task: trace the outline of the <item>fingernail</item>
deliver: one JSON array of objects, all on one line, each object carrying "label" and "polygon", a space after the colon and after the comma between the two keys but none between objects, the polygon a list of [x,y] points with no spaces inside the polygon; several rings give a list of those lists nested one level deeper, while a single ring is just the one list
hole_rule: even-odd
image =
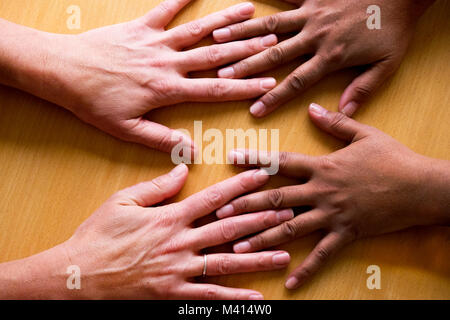
[{"label": "fingernail", "polygon": [[282,222],[290,220],[294,217],[294,213],[292,209],[285,209],[287,210],[283,210],[276,213],[278,221],[278,222]]},{"label": "fingernail", "polygon": [[266,107],[264,103],[260,101],[258,101],[250,107],[250,113],[255,116],[262,116],[262,115],[266,109]]},{"label": "fingernail", "polygon": [[251,247],[249,242],[248,241],[244,241],[239,243],[238,243],[233,246],[233,250],[237,253],[249,252],[247,251],[249,251]]},{"label": "fingernail", "polygon": [[185,173],[187,166],[183,163],[173,169],[169,174],[172,177],[178,177]]},{"label": "fingernail", "polygon": [[324,116],[327,112],[328,111],[319,105],[314,103],[312,103],[309,108],[311,112],[318,116]]},{"label": "fingernail", "polygon": [[234,207],[230,204],[229,204],[225,206],[216,211],[216,216],[220,219],[227,217],[233,214],[234,210]]},{"label": "fingernail", "polygon": [[289,263],[290,261],[290,257],[288,253],[278,253],[273,256],[272,259],[273,264],[278,265],[285,265]]},{"label": "fingernail", "polygon": [[276,44],[277,44],[278,39],[277,38],[275,35],[271,34],[271,35],[266,36],[261,39],[261,45],[264,47],[270,47]]},{"label": "fingernail", "polygon": [[218,71],[218,76],[221,78],[233,78],[235,74],[234,68],[232,67],[228,67],[223,69],[222,69]]},{"label": "fingernail", "polygon": [[247,16],[253,14],[255,9],[254,5],[251,3],[244,3],[238,7],[238,11],[240,15],[245,16]]},{"label": "fingernail", "polygon": [[221,41],[226,40],[231,37],[231,30],[228,28],[224,28],[216,30],[213,33],[213,37],[217,40]]},{"label": "fingernail", "polygon": [[230,162],[240,164],[245,164],[245,157],[244,153],[235,150],[231,150],[233,151],[230,151],[228,157],[230,161]]},{"label": "fingernail", "polygon": [[350,117],[355,113],[358,108],[358,104],[354,102],[350,102],[343,108],[342,113],[349,117]]},{"label": "fingernail", "polygon": [[276,80],[273,78],[266,78],[268,79],[261,80],[260,84],[263,89],[268,90],[273,89],[276,85]]},{"label": "fingernail", "polygon": [[295,277],[291,277],[286,281],[285,285],[287,289],[295,289],[298,284],[298,279]]},{"label": "fingernail", "polygon": [[249,300],[264,300],[264,297],[262,295],[258,294],[253,294],[249,296]]},{"label": "fingernail", "polygon": [[253,174],[254,178],[257,183],[262,183],[268,180],[269,175],[265,169],[260,169]]}]

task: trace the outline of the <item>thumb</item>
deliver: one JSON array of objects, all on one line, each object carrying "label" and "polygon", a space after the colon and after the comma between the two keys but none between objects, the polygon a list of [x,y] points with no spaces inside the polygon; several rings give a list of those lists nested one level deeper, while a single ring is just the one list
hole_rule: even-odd
[{"label": "thumb", "polygon": [[324,131],[334,136],[339,139],[343,140],[347,142],[354,142],[363,138],[367,136],[369,127],[358,122],[348,117],[342,113],[331,112],[318,105],[313,103],[309,108],[309,113],[312,120],[315,124],[317,126]]},{"label": "thumb", "polygon": [[188,167],[184,164],[180,164],[169,173],[158,177],[150,181],[141,183],[123,190],[119,192],[119,199],[131,201],[132,204],[144,207],[148,207],[154,205],[174,196],[179,192],[184,185],[186,181],[188,173]]},{"label": "thumb", "polygon": [[376,64],[353,80],[351,84],[346,88],[341,98],[339,105],[339,111],[350,117],[359,109],[362,104],[368,100],[385,80],[390,77],[396,68],[395,68],[390,60],[386,60]]},{"label": "thumb", "polygon": [[176,149],[180,154],[176,155],[184,159],[194,159],[196,152],[194,142],[186,135],[180,132],[159,124],[143,119],[137,119],[136,121],[127,132],[127,140],[137,143],[139,143],[149,147],[163,152],[170,153]]},{"label": "thumb", "polygon": [[152,10],[143,17],[142,18],[146,25],[152,28],[163,28],[169,24],[174,18],[186,5],[193,0],[165,0]]}]

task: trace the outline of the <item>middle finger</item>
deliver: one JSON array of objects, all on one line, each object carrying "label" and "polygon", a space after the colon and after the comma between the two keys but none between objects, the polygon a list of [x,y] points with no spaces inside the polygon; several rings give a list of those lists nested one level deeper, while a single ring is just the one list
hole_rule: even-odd
[{"label": "middle finger", "polygon": [[247,235],[255,233],[280,224],[293,218],[295,216],[291,208],[286,210],[276,211],[267,211],[251,214],[238,216],[214,222],[192,230],[191,232],[193,235],[192,239],[194,239],[191,245],[199,249],[211,247],[225,243],[241,238]]},{"label": "middle finger", "polygon": [[179,63],[185,71],[194,71],[207,70],[249,57],[277,44],[277,37],[274,35],[267,35],[269,36],[254,38],[249,40],[232,42],[219,45],[213,45],[194,49],[180,53],[180,59]]}]

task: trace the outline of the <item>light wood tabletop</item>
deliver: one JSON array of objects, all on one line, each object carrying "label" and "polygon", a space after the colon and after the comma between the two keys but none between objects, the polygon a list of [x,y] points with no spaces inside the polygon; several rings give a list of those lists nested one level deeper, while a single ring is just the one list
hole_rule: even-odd
[{"label": "light wood tabletop", "polygon": [[[23,258],[54,246],[68,239],[79,225],[116,191],[139,182],[151,179],[170,170],[173,166],[169,155],[140,146],[119,141],[84,123],[63,109],[22,92],[5,87],[0,88],[0,262]],[[318,233],[279,247],[291,252],[292,260],[288,270],[213,278],[216,283],[259,290],[269,299],[450,299],[450,227],[427,227],[361,240],[350,245],[334,258],[314,279],[298,290],[290,292],[284,288],[284,281],[289,272],[305,258],[319,238]],[[450,1],[438,0],[422,18],[410,50],[399,71],[355,117],[359,121],[377,127],[419,153],[432,157],[450,160],[450,19]],[[255,120],[248,111],[251,101],[213,104],[186,103],[151,112],[151,119],[173,128],[187,128],[192,134],[195,120],[203,120],[203,129],[216,128],[224,133],[227,128],[280,129],[280,150],[316,155],[329,153],[343,146],[340,142],[319,131],[307,118],[307,105],[316,102],[336,111],[340,95],[355,74],[356,70],[347,70],[330,76],[278,111],[263,120]],[[137,18],[155,6],[160,0],[0,0],[0,18],[45,31],[59,33],[76,33]],[[241,171],[228,165],[203,165],[191,165],[187,184],[174,202]],[[237,0],[216,1],[196,0],[179,15],[172,25],[176,25],[241,2]],[[253,1],[256,6],[256,16],[262,16],[290,8],[288,4],[275,0]],[[369,265],[378,265],[381,271],[381,290],[369,290],[365,282],[369,276],[366,272]],[[69,16],[66,11],[71,4],[81,8],[81,30],[68,30],[66,22]],[[293,69],[296,62],[265,74],[281,79]],[[275,176],[270,183],[271,187],[291,182]]]}]

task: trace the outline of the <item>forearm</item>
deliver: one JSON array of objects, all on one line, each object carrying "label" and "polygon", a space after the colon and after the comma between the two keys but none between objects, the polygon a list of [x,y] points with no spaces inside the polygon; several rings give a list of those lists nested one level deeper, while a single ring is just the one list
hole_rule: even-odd
[{"label": "forearm", "polygon": [[60,245],[56,247],[33,256],[23,259],[0,264],[0,299],[67,299],[74,295],[74,291],[67,288],[66,281],[69,276],[65,273],[70,263]]},{"label": "forearm", "polygon": [[48,33],[22,26],[0,19],[0,30],[2,30],[2,37],[0,41],[0,83],[9,86],[25,91],[41,98],[52,102],[61,105],[62,103],[58,93],[63,85],[62,78],[62,74],[64,62],[62,58],[64,51],[70,50],[70,48],[64,48],[63,41],[65,44],[68,36]]},{"label": "forearm", "polygon": [[422,177],[421,188],[426,191],[422,201],[422,205],[418,212],[421,212],[427,222],[426,224],[433,225],[446,225],[450,226],[450,161],[429,158],[425,158],[421,169],[423,173]]}]

